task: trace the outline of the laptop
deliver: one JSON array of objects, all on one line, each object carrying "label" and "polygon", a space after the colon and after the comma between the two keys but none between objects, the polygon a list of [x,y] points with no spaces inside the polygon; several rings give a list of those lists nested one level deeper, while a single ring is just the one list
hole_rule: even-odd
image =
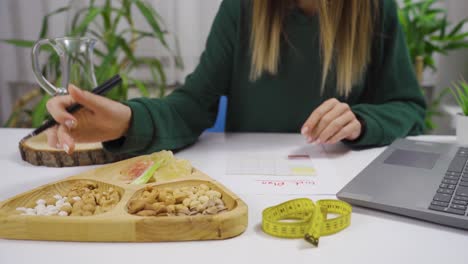
[{"label": "laptop", "polygon": [[392,144],[341,190],[337,193],[337,197],[354,205],[366,207],[424,220],[440,224],[464,229],[468,229],[468,167],[467,163],[468,157],[468,147],[463,147],[452,144],[399,139]]}]

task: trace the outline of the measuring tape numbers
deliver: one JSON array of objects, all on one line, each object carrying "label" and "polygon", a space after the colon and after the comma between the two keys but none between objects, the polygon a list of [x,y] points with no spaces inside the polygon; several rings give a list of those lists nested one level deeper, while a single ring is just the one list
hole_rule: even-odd
[{"label": "measuring tape numbers", "polygon": [[[352,208],[349,204],[343,201],[335,200],[320,200],[316,203],[309,199],[305,198],[299,198],[282,203],[265,209],[262,214],[262,228],[264,232],[270,235],[282,238],[303,238],[315,246],[318,246],[320,237],[337,233],[350,225]],[[328,214],[334,214],[338,216],[330,219],[327,219]]]}]

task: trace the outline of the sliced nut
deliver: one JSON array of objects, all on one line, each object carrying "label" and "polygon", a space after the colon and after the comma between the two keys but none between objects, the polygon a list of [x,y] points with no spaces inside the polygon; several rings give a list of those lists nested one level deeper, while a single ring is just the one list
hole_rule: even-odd
[{"label": "sliced nut", "polygon": [[214,200],[216,205],[224,205],[224,202],[219,198],[215,198]]},{"label": "sliced nut", "polygon": [[202,213],[206,214],[208,214],[212,215],[218,213],[219,210],[218,209],[216,206],[211,206],[213,207],[210,207],[203,211],[205,212]]},{"label": "sliced nut", "polygon": [[152,210],[141,210],[143,211],[139,211],[137,214],[137,215],[142,216],[156,216],[157,214],[158,213]]},{"label": "sliced nut", "polygon": [[210,199],[206,202],[206,207],[212,207],[216,205],[216,200],[215,202],[216,197],[215,199],[212,198]]}]

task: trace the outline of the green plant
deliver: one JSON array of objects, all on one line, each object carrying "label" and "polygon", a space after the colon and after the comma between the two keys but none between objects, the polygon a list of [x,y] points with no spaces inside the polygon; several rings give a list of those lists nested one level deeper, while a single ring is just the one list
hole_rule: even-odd
[{"label": "green plant", "polygon": [[440,107],[442,100],[449,91],[448,89],[443,89],[443,90],[439,92],[428,106],[427,105],[425,123],[426,131],[435,129],[437,127],[434,121],[433,120],[434,117],[441,116],[442,114],[442,110],[441,112]]},{"label": "green plant", "polygon": [[[424,68],[430,68],[434,71],[438,70],[434,59],[434,54],[438,53],[443,55],[447,55],[449,51],[466,48],[468,48],[468,32],[462,32],[463,27],[468,20],[468,18],[463,19],[454,26],[451,26],[447,18],[447,10],[435,6],[442,1],[436,0],[404,0],[402,6],[399,11],[399,19],[402,25],[405,35],[411,59],[414,64],[417,77],[420,83],[422,83],[422,78]],[[439,109],[441,101],[446,94],[446,90],[442,90],[434,99],[429,98],[426,114],[426,131],[430,131],[436,128],[433,118],[442,114]]]},{"label": "green plant", "polygon": [[468,84],[464,79],[460,81],[452,84],[452,86],[450,90],[453,96],[461,108],[464,115],[468,117]]},{"label": "green plant", "polygon": [[[95,48],[95,73],[98,84],[118,73],[122,76],[123,82],[118,89],[113,89],[107,96],[115,100],[126,100],[129,87],[136,87],[140,92],[142,96],[149,96],[151,88],[158,89],[160,96],[164,96],[166,87],[166,75],[160,57],[139,57],[134,54],[138,44],[142,39],[149,38],[155,39],[169,52],[177,67],[182,67],[178,51],[177,41],[173,51],[166,39],[167,35],[161,17],[153,7],[144,0],[121,0],[117,1],[105,0],[100,6],[95,0],[91,0],[81,8],[74,10],[72,1],[66,6],[59,8],[43,17],[41,29],[39,35],[39,39],[48,38],[49,20],[52,16],[68,14],[70,24],[66,35],[75,37],[82,36],[87,36],[97,39],[102,46]],[[39,102],[29,111],[20,107],[13,112],[6,126],[12,126],[20,112],[27,112],[31,119],[31,125],[35,127],[39,126],[47,116],[45,104],[49,97],[41,91]],[[52,81],[52,83],[58,84],[61,77],[59,56],[50,48],[45,48],[43,52],[47,54],[47,62],[42,71],[45,77]],[[152,83],[146,83],[133,77],[133,72],[143,66],[148,67],[151,74]],[[36,41],[31,40],[8,39],[4,41],[18,47],[31,48]],[[146,31],[138,29],[135,25],[134,20],[135,15],[141,15],[149,26],[150,30]]]},{"label": "green plant", "polygon": [[405,34],[411,58],[414,64],[416,62],[416,58],[420,56],[423,58],[424,67],[429,67],[435,70],[437,69],[433,56],[436,52],[445,55],[450,51],[464,48],[468,48],[468,32],[462,32],[463,27],[468,20],[467,17],[452,27],[447,19],[447,10],[433,6],[442,1],[436,0],[422,0],[418,1],[410,0],[404,0],[403,5],[399,11],[399,18]]}]

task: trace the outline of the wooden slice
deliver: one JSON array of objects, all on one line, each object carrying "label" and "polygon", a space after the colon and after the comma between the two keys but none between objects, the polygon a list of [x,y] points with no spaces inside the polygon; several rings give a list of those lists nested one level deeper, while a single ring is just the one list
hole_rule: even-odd
[{"label": "wooden slice", "polygon": [[101,143],[77,144],[74,153],[70,155],[65,152],[65,151],[50,147],[47,143],[47,139],[45,134],[40,134],[40,135],[24,140],[19,143],[19,147],[22,159],[27,162],[36,166],[59,167],[84,166],[90,165],[105,164],[121,160],[127,158],[125,155],[119,155],[113,154],[104,150]]},{"label": "wooden slice", "polygon": [[[145,185],[135,185],[126,183],[117,176],[123,169],[148,156],[141,156],[100,167],[59,181],[42,186],[4,201],[0,203],[0,238],[36,240],[73,241],[97,241],[130,242],[205,240],[227,239],[242,234],[248,226],[248,209],[246,204],[238,197],[228,189],[199,170],[193,169],[189,175],[181,175],[176,179],[158,181]],[[197,186],[201,184],[206,185],[222,194],[221,198],[227,209],[221,213],[212,215],[154,216],[140,216],[128,213],[128,205],[132,198],[139,197],[141,193],[145,191],[147,186],[159,189]],[[58,194],[64,196],[77,181],[93,182],[97,188],[107,190],[111,188],[119,193],[119,200],[109,211],[89,216],[50,216],[22,215],[17,209],[21,207],[31,208],[39,198],[44,200],[44,196]]]}]

